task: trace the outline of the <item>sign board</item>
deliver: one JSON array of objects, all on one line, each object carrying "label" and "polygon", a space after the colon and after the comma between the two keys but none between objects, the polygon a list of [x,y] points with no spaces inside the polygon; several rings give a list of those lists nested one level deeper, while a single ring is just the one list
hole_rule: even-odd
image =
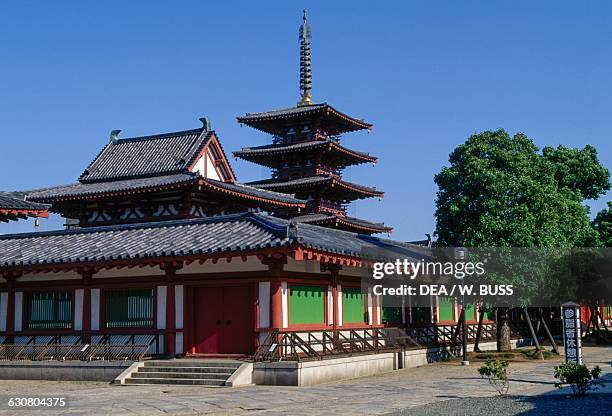
[{"label": "sign board", "polygon": [[562,305],[563,331],[565,358],[566,363],[575,363],[582,364],[581,332],[580,319],[580,308],[578,304],[571,302],[569,302]]}]

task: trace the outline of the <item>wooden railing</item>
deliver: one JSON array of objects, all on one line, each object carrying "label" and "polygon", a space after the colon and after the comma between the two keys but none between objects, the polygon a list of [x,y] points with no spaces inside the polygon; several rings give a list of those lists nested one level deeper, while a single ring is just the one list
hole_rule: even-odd
[{"label": "wooden railing", "polygon": [[388,329],[372,328],[353,329],[341,330],[335,332],[330,330],[298,331],[271,331],[255,353],[254,361],[279,361],[283,360],[292,361],[317,360],[344,355],[349,356],[354,354],[387,352],[399,350],[406,342],[407,336],[390,336]]},{"label": "wooden railing", "polygon": [[160,343],[160,334],[153,334],[148,342],[136,342],[136,335],[131,335],[123,342],[112,342],[111,335],[105,335],[94,344],[83,343],[83,337],[78,337],[73,343],[62,343],[61,336],[54,336],[45,344],[36,344],[36,337],[32,336],[26,342],[17,344],[0,343],[0,361],[30,360],[35,361],[48,361],[52,360],[65,361],[75,360],[88,361],[104,360],[115,361],[137,361],[149,359],[158,354]]}]

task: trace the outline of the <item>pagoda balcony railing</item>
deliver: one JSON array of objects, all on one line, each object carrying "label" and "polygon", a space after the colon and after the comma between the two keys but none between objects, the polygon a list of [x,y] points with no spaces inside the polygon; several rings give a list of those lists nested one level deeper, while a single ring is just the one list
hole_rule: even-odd
[{"label": "pagoda balcony railing", "polygon": [[344,217],[346,216],[346,212],[344,207],[340,204],[328,201],[323,201],[319,200],[316,207],[317,208],[317,212],[328,213]]},{"label": "pagoda balcony railing", "polygon": [[315,175],[319,175],[328,176],[332,177],[338,180],[342,179],[340,175],[338,174],[336,170],[330,167],[322,165],[320,165],[314,170]]}]

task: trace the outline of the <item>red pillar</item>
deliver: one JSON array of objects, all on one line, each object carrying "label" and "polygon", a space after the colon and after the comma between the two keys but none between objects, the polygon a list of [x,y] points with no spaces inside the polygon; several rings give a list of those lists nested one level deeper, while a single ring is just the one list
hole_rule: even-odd
[{"label": "red pillar", "polygon": [[170,356],[175,355],[176,337],[176,329],[175,325],[176,321],[175,314],[175,286],[173,282],[169,282],[167,288],[166,313],[167,347],[167,351]]},{"label": "red pillar", "polygon": [[271,326],[270,324],[271,329],[283,329],[283,321],[282,298],[282,288],[280,280],[276,280],[271,282],[271,295],[270,300]]}]

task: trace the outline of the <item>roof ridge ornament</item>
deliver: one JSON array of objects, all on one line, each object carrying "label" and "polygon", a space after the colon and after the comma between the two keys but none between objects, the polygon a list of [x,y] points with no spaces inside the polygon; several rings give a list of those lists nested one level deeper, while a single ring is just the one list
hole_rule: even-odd
[{"label": "roof ridge ornament", "polygon": [[109,143],[113,144],[117,143],[118,139],[118,136],[121,131],[122,130],[113,130],[110,132]]},{"label": "roof ridge ornament", "polygon": [[203,117],[199,118],[199,121],[202,122],[203,126],[204,127],[202,127],[204,131],[208,132],[212,130],[210,119],[207,117]]},{"label": "roof ridge ornament", "polygon": [[312,105],[313,103],[311,94],[312,86],[312,74],[311,51],[311,33],[310,28],[307,23],[307,12],[305,8],[303,11],[303,22],[299,29],[300,51],[300,83],[301,99],[297,105],[302,106]]}]

